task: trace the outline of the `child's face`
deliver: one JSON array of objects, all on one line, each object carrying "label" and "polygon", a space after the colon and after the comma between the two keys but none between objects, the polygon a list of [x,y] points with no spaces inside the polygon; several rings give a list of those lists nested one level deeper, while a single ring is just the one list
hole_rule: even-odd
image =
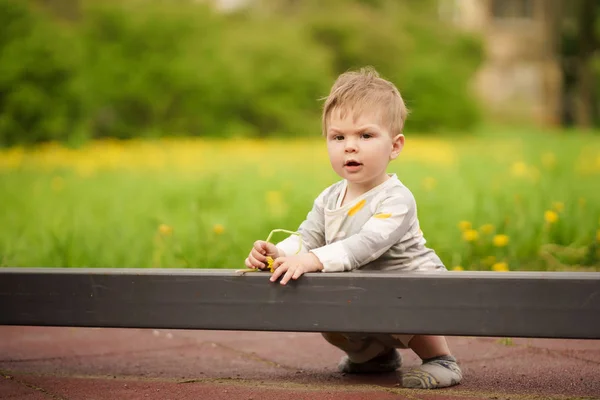
[{"label": "child's face", "polygon": [[378,118],[369,113],[357,116],[348,113],[342,118],[339,112],[334,111],[330,117],[326,134],[327,146],[331,164],[337,174],[348,181],[349,187],[365,192],[382,183],[388,178],[386,170],[388,163],[398,156],[404,144],[404,136],[400,134],[395,137],[391,136],[387,128],[381,125]]}]

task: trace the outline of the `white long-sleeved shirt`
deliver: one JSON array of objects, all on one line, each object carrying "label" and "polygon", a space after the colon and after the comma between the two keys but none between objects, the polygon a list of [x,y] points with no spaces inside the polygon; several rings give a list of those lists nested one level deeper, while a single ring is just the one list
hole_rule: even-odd
[{"label": "white long-sleeved shirt", "polygon": [[[300,253],[311,252],[315,254],[324,266],[323,272],[349,271],[357,269],[366,270],[388,270],[409,271],[442,270],[446,269],[434,251],[425,246],[426,242],[419,226],[415,199],[409,189],[393,174],[386,181],[341,207],[347,186],[347,181],[343,180],[332,185],[323,191],[315,200],[312,209],[298,229],[302,239]],[[300,246],[298,235],[291,235],[276,246],[287,255],[295,254]]]}]

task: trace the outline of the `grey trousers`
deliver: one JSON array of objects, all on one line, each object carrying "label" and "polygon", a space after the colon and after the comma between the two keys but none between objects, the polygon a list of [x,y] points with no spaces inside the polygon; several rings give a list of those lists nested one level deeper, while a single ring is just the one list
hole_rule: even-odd
[{"label": "grey trousers", "polygon": [[343,333],[327,332],[322,334],[326,341],[344,351],[352,362],[358,363],[362,363],[370,360],[387,350],[394,348],[409,348],[408,344],[414,335],[373,334],[349,333]]}]

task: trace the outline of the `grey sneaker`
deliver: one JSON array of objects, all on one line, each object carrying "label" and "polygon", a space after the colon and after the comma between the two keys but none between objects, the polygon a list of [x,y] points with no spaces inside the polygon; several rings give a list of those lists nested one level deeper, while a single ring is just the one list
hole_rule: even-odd
[{"label": "grey sneaker", "polygon": [[401,367],[402,361],[400,354],[396,349],[391,349],[370,360],[363,363],[357,363],[353,362],[346,356],[343,357],[338,365],[338,370],[343,373],[352,374],[368,374],[393,372]]},{"label": "grey sneaker", "polygon": [[447,355],[427,360],[419,367],[406,372],[401,377],[401,383],[404,388],[414,388],[429,389],[442,388],[456,385],[460,383],[463,377],[461,370],[453,356]]}]

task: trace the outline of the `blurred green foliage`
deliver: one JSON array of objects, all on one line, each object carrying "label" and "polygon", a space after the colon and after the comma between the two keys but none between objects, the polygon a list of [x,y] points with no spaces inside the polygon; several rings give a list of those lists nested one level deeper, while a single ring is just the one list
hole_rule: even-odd
[{"label": "blurred green foliage", "polygon": [[274,0],[258,2],[251,8],[228,13],[218,12],[207,4],[190,0],[152,0],[113,2],[80,1],[76,18],[62,18],[37,3],[18,0],[0,0],[0,145],[28,144],[50,140],[78,144],[97,137],[119,137],[197,136],[220,137],[302,136],[319,135],[320,99],[326,95],[337,74],[349,69],[371,64],[384,76],[398,85],[412,113],[406,128],[411,131],[467,130],[478,122],[479,112],[468,90],[468,81],[481,59],[481,47],[477,39],[466,35],[438,18],[434,0],[396,2],[391,0],[305,1]]},{"label": "blurred green foliage", "polygon": [[299,24],[307,28],[313,40],[325,47],[334,55],[333,67],[336,74],[365,65],[373,65],[380,73],[398,86],[411,112],[407,129],[425,132],[434,132],[441,129],[468,130],[479,120],[479,111],[469,94],[467,86],[476,69],[483,60],[483,49],[479,38],[459,30],[449,21],[443,21],[438,16],[438,2],[434,0],[410,0],[398,1],[376,0],[332,0],[325,2],[317,0],[267,0],[268,4],[291,4],[282,14],[293,15]]},{"label": "blurred green foliage", "polygon": [[29,143],[47,140],[64,140],[84,117],[80,104],[80,95],[74,85],[74,78],[79,72],[79,59],[73,49],[74,42],[65,30],[46,16],[32,11],[25,2],[0,0],[0,144]]}]

